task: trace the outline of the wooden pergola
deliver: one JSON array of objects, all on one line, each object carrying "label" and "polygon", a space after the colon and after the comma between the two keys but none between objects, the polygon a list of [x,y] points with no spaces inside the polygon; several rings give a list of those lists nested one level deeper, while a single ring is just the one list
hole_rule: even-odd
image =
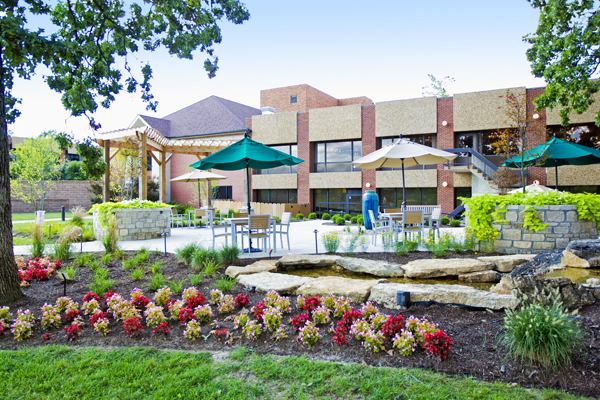
[{"label": "wooden pergola", "polygon": [[[141,154],[150,154],[160,168],[159,173],[160,189],[159,202],[166,202],[166,166],[174,154],[188,154],[195,155],[199,159],[207,156],[228,146],[235,142],[230,140],[200,139],[171,139],[167,138],[154,129],[148,126],[134,127],[98,134],[96,141],[103,148],[104,160],[107,166],[103,182],[103,202],[110,202],[110,161],[121,149],[127,147],[126,140],[131,139],[138,140],[141,144]],[[143,200],[147,200],[147,183],[148,177],[146,171],[142,171],[139,182],[139,197]],[[117,151],[111,154],[111,148],[117,148]]]}]

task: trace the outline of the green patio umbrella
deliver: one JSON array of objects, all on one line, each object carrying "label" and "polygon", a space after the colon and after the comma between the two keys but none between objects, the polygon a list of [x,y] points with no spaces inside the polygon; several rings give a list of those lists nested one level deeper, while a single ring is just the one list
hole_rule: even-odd
[{"label": "green patio umbrella", "polygon": [[523,156],[518,155],[506,160],[502,165],[503,167],[516,168],[520,168],[522,163],[524,166],[547,167],[555,167],[556,181],[556,189],[558,189],[558,166],[571,165],[587,165],[600,163],[600,151],[592,148],[556,138],[554,138],[543,144],[537,146],[525,152]]},{"label": "green patio umbrella", "polygon": [[246,132],[245,138],[221,150],[206,157],[195,163],[190,165],[190,167],[203,170],[207,170],[213,168],[221,170],[237,170],[246,169],[247,179],[248,202],[247,206],[250,213],[250,195],[249,172],[250,168],[255,169],[270,169],[285,165],[292,166],[303,162],[303,160],[249,139]]}]

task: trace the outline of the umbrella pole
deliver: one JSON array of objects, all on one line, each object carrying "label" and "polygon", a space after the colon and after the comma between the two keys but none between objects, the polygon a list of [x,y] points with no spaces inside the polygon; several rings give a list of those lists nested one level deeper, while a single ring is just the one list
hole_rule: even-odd
[{"label": "umbrella pole", "polygon": [[403,199],[401,207],[402,210],[405,210],[406,201],[405,200],[405,180],[404,163],[404,159],[401,159],[402,163],[402,172],[403,190]]},{"label": "umbrella pole", "polygon": [[[247,212],[249,216],[251,212],[250,190],[250,185],[249,181],[250,177],[249,166],[249,159],[245,159],[246,165],[247,195]],[[252,253],[253,251],[260,251],[259,249],[255,250],[253,249],[252,244],[252,240],[249,234],[249,253]],[[250,231],[250,226],[248,226],[248,230]]]},{"label": "umbrella pole", "polygon": [[557,164],[557,160],[555,160],[555,188],[558,192],[558,173]]}]

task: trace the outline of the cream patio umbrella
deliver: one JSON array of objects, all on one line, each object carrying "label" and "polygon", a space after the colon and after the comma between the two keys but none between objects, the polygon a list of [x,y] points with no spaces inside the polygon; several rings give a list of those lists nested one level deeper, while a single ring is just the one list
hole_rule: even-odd
[{"label": "cream patio umbrella", "polygon": [[[525,191],[528,192],[546,192],[550,191],[553,192],[557,192],[557,190],[543,185],[539,185],[539,181],[535,180],[533,184],[525,186]],[[512,190],[508,191],[509,194],[511,194],[519,192],[523,192],[523,188],[519,188]]]},{"label": "cream patio umbrella", "polygon": [[[171,182],[196,182],[199,184],[200,182],[213,181],[227,179],[227,177],[209,172],[207,171],[195,170],[175,178],[171,179]],[[210,207],[211,203],[210,198],[210,192],[208,198],[208,206]],[[199,199],[200,205],[201,207],[201,199]]]},{"label": "cream patio umbrella", "polygon": [[354,166],[364,169],[393,168],[402,168],[402,178],[403,196],[402,209],[405,205],[405,183],[404,168],[420,165],[430,165],[437,164],[455,159],[458,155],[417,143],[403,138],[401,134],[399,139],[391,144],[352,162]]}]

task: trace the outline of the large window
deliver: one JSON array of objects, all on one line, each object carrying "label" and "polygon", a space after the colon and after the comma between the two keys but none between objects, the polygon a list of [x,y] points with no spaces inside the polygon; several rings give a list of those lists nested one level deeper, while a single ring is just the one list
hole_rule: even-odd
[{"label": "large window", "polygon": [[[404,136],[403,139],[407,139],[414,142],[427,146],[435,148],[436,144],[436,139],[435,135],[428,134],[426,135],[416,135]],[[393,143],[398,140],[398,137],[393,137],[391,138],[383,138],[379,139],[378,144],[378,149],[382,148]],[[425,165],[423,166],[406,167],[405,170],[436,169],[438,165]],[[381,168],[377,170],[384,171],[400,171],[402,168]]]},{"label": "large window", "polygon": [[[406,205],[437,205],[437,188],[405,188],[406,198]],[[388,207],[393,208],[400,208],[403,200],[403,188],[381,188],[379,191],[380,206],[384,208]]]},{"label": "large window", "polygon": [[554,137],[589,147],[596,148],[600,142],[600,128],[591,123],[590,124],[576,125],[572,125],[568,127],[556,126],[549,126],[547,132],[547,141]]},{"label": "large window", "polygon": [[257,201],[261,203],[290,203],[297,204],[297,189],[265,189],[263,190],[257,190]]},{"label": "large window", "polygon": [[362,156],[362,141],[346,141],[344,142],[332,142],[316,143],[315,148],[315,157],[314,172],[351,172],[360,169],[353,166],[352,162]]},{"label": "large window", "polygon": [[214,190],[216,191],[215,198],[215,199],[220,200],[231,200],[232,198],[232,186],[219,186]]},{"label": "large window", "polygon": [[345,213],[347,209],[346,204],[346,189],[314,189],[314,211],[318,213],[320,217],[324,213],[334,214]]},{"label": "large window", "polygon": [[[297,173],[297,164],[292,166],[282,166],[270,169],[256,170],[256,174],[288,174]],[[288,145],[268,146],[291,156],[297,157],[297,144],[290,144]]]}]

